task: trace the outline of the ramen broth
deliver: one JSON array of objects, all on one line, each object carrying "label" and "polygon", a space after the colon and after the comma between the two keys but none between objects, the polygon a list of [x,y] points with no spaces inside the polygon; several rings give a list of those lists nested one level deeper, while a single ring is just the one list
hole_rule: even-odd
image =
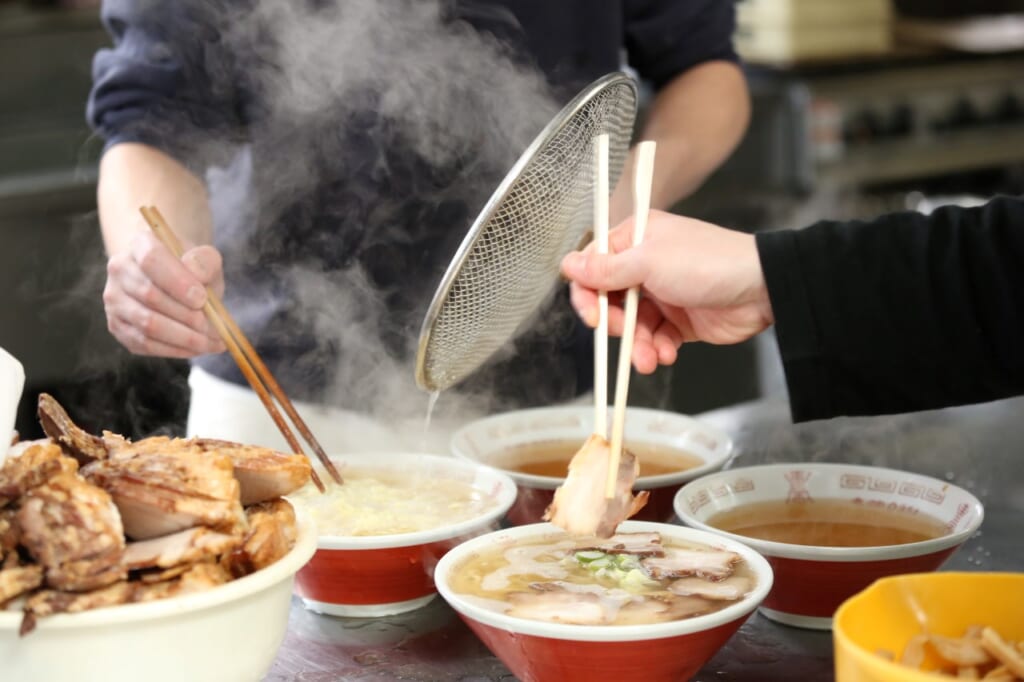
[{"label": "ramen broth", "polygon": [[948,530],[942,522],[927,514],[839,499],[823,499],[808,501],[768,501],[748,504],[713,515],[705,522],[710,526],[739,535],[769,541],[801,545],[835,547],[863,547],[896,545],[930,540],[947,534]]},{"label": "ramen broth", "polygon": [[[744,598],[755,586],[754,574],[738,554],[698,544],[670,542],[656,545],[665,552],[659,557],[580,548],[579,539],[560,535],[529,542],[507,543],[471,556],[451,571],[449,579],[452,590],[477,606],[516,617],[579,625],[630,625],[680,620],[716,612]],[[658,536],[654,533],[618,534],[605,543],[632,536]],[[665,561],[683,569],[680,573],[664,572]],[[703,564],[712,575],[696,575]],[[729,567],[722,573],[723,559]]]},{"label": "ramen broth", "polygon": [[[581,441],[570,439],[533,442],[514,446],[505,450],[498,464],[503,468],[525,474],[561,478],[566,476],[569,462],[582,445]],[[705,463],[702,458],[680,449],[660,444],[642,443],[628,443],[625,447],[637,456],[640,468],[639,477],[647,477],[675,473],[701,466]]]}]

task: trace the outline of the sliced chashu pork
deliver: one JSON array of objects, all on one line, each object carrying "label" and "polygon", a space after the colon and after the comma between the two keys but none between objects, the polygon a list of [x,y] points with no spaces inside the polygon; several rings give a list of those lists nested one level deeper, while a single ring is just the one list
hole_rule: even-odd
[{"label": "sliced chashu pork", "polygon": [[642,568],[651,578],[658,579],[683,578],[689,576],[697,576],[713,580],[721,580],[732,574],[734,566],[741,560],[741,556],[733,552],[721,550],[692,550],[673,548],[666,548],[664,556],[643,558],[640,562]]},{"label": "sliced chashu pork", "polygon": [[665,549],[662,544],[662,539],[659,533],[653,532],[638,532],[634,533],[617,533],[606,539],[590,541],[579,543],[573,551],[599,551],[609,554],[631,554],[639,557],[654,556],[663,556]]},{"label": "sliced chashu pork", "polygon": [[246,512],[249,524],[249,530],[240,547],[223,557],[221,564],[236,578],[249,574],[272,564],[289,552],[295,544],[297,530],[294,510],[289,502],[282,499],[278,499],[247,507]]},{"label": "sliced chashu pork", "polygon": [[647,503],[648,491],[642,491],[634,497],[631,489],[639,473],[639,464],[635,456],[626,450],[622,451],[616,478],[614,498],[606,498],[606,482],[611,457],[610,444],[600,436],[592,435],[570,461],[568,474],[562,485],[555,492],[553,501],[543,517],[573,535],[597,536],[603,538],[611,537],[620,523],[636,513]]},{"label": "sliced chashu pork", "polygon": [[246,506],[275,499],[289,494],[303,487],[310,480],[312,468],[308,458],[301,454],[286,454],[266,448],[244,445],[220,440],[197,438],[191,441],[202,449],[220,452],[230,457],[234,468],[234,473],[240,484],[241,490],[241,503]]},{"label": "sliced chashu pork", "polygon": [[108,493],[75,475],[64,473],[51,478],[48,482],[32,489],[22,498],[17,520],[21,530],[21,543],[45,571],[46,584],[52,588],[70,591],[85,591],[108,585],[124,578],[126,574],[121,562],[124,550],[124,535],[120,516]]},{"label": "sliced chashu pork", "polygon": [[128,570],[134,571],[158,568],[166,569],[207,560],[211,560],[231,551],[242,543],[241,535],[219,533],[203,526],[186,529],[166,536],[128,543],[124,551],[123,563]]},{"label": "sliced chashu pork", "polygon": [[3,460],[0,469],[0,509],[18,499],[31,489],[44,483],[51,478],[62,473],[74,474],[79,467],[74,459],[65,456],[59,446],[49,441],[36,441],[15,456],[10,456]]},{"label": "sliced chashu pork", "polygon": [[695,576],[686,577],[674,581],[668,586],[668,590],[679,595],[704,597],[705,599],[731,601],[741,599],[750,591],[753,586],[752,580],[744,576],[734,575],[719,581],[713,581]]},{"label": "sliced chashu pork", "polygon": [[103,438],[89,433],[77,426],[70,418],[62,406],[50,394],[40,393],[37,405],[37,416],[45,434],[58,443],[65,453],[74,458],[83,465],[99,459],[105,459],[108,454],[109,445]]},{"label": "sliced chashu pork", "polygon": [[42,585],[43,579],[43,567],[36,565],[7,568],[0,570],[0,609],[8,601]]},{"label": "sliced chashu pork", "polygon": [[197,438],[187,439],[156,436],[133,442],[119,435],[104,431],[102,437],[91,434],[77,426],[52,396],[44,393],[39,396],[38,415],[45,433],[57,443],[68,454],[83,464],[115,458],[131,458],[139,454],[150,454],[156,452],[212,452],[226,455],[231,459],[235,475],[240,484],[240,500],[243,505],[253,504],[286,495],[299,489],[309,481],[312,469],[309,460],[302,454],[288,454],[265,448],[212,439]]},{"label": "sliced chashu pork", "polygon": [[243,509],[239,501],[239,485],[234,477],[231,460],[227,456],[212,452],[201,452],[191,448],[164,448],[154,452],[139,451],[130,456],[120,456],[95,462],[83,468],[82,473],[90,481],[108,491],[120,511],[126,536],[134,540],[143,540],[166,535],[197,526],[206,526],[221,532],[232,534],[244,532],[247,526]]}]

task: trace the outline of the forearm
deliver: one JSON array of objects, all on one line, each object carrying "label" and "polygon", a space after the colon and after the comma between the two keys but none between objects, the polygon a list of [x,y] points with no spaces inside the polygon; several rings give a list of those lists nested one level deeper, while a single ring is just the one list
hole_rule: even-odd
[{"label": "forearm", "polygon": [[139,212],[140,207],[150,205],[158,208],[181,239],[188,246],[211,243],[212,237],[212,223],[206,190],[202,181],[177,161],[154,147],[133,143],[121,143],[108,148],[101,161],[97,199],[99,216],[104,242],[108,255],[126,252],[130,247],[133,236],[139,231],[148,229]]},{"label": "forearm", "polygon": [[659,208],[666,208],[692,193],[733,151],[745,132],[750,116],[750,104],[745,79],[736,63],[717,61],[700,65],[682,74],[666,86],[655,99],[643,130],[643,138],[658,141],[658,151],[654,184],[652,188],[652,204]]},{"label": "forearm", "polygon": [[[721,165],[741,140],[749,121],[750,103],[745,79],[739,65],[725,61],[714,61],[699,65],[683,73],[667,84],[654,99],[642,131],[642,139],[654,141],[658,143],[652,194],[652,208],[666,209],[695,191],[712,172]],[[628,161],[613,200],[613,224],[628,216],[632,210],[631,188],[632,164]]]},{"label": "forearm", "polygon": [[800,420],[836,416],[903,412],[997,399],[1024,392],[1024,359],[1019,350],[1024,342],[1024,290],[1019,269],[1024,256],[1024,201],[1000,198],[979,209],[944,208],[929,216],[905,213],[888,215],[866,223],[821,223],[802,231],[758,234],[758,245],[774,313],[781,356],[785,367],[794,419]]}]

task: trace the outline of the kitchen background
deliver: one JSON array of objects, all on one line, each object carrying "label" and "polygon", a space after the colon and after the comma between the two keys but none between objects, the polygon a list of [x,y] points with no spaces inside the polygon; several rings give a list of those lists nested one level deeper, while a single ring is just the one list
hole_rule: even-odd
[{"label": "kitchen background", "polygon": [[[915,0],[741,0],[736,40],[747,66],[754,103],[752,127],[737,153],[698,193],[678,207],[679,211],[748,231],[805,226],[816,219],[866,217],[896,209],[928,210],[943,203],[975,203],[996,193],[1024,193],[1024,0],[976,0],[970,3]],[[25,363],[27,396],[51,391],[88,430],[108,429],[134,436],[181,429],[187,407],[185,363],[131,357],[107,333],[101,298],[105,261],[95,214],[96,163],[102,148],[83,122],[92,54],[109,40],[98,21],[97,1],[39,2],[0,0],[0,292],[0,344]],[[734,347],[687,346],[672,376],[637,383],[630,400],[695,413],[783,390],[770,338]],[[25,437],[37,434],[33,400],[26,400],[17,426]]]}]

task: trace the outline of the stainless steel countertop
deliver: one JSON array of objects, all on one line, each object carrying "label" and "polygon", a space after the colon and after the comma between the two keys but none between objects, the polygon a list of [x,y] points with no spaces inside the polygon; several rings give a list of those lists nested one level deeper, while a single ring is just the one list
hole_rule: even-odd
[{"label": "stainless steel countertop", "polygon": [[[1024,547],[1017,524],[1024,520],[1024,399],[894,417],[832,420],[793,426],[790,422],[787,403],[781,399],[768,399],[706,413],[701,418],[729,432],[736,440],[736,454],[727,467],[789,461],[847,461],[909,470],[955,482],[979,496],[987,511],[982,528],[946,563],[944,570],[1024,571]],[[348,619],[320,616],[305,610],[297,598],[293,601],[288,632],[266,681],[324,682],[328,680],[446,682],[510,682],[516,678],[478,640],[439,596],[425,607],[409,614],[379,619]],[[729,682],[824,681],[833,679],[831,634],[786,627],[755,614],[694,679]]]}]

